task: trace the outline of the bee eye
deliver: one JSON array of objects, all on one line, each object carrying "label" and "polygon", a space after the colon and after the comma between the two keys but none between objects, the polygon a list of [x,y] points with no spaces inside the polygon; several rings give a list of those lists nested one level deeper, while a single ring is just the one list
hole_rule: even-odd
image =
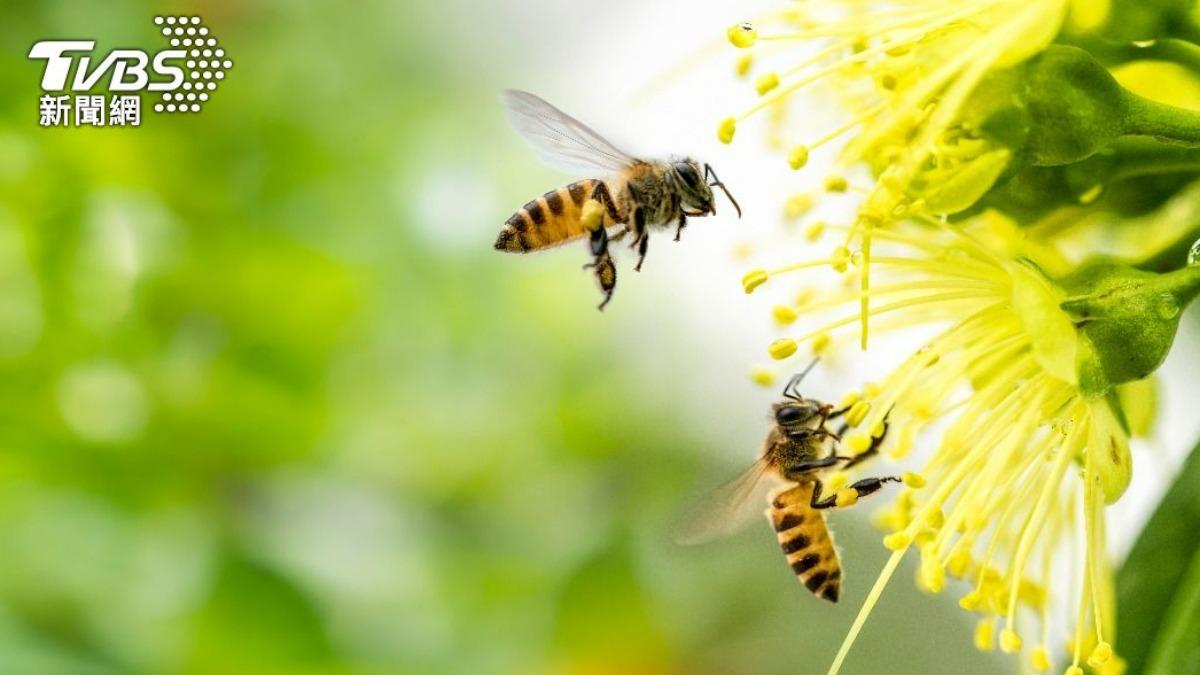
[{"label": "bee eye", "polygon": [[800,408],[795,406],[790,406],[779,409],[776,413],[776,421],[780,424],[786,425],[800,423],[806,416]]},{"label": "bee eye", "polygon": [[691,165],[685,162],[679,162],[674,165],[675,170],[688,186],[693,187],[697,187],[700,181],[699,175]]}]

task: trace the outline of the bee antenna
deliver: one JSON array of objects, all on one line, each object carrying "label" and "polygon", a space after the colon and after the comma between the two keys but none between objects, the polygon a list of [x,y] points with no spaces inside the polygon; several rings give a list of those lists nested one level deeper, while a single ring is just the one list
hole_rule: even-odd
[{"label": "bee antenna", "polygon": [[742,211],[739,204],[727,188],[724,183],[720,181],[710,164],[705,163],[705,176],[707,180],[710,176],[712,181],[709,185],[712,187],[719,187],[726,195],[735,208],[737,212],[739,219],[742,217]]},{"label": "bee antenna", "polygon": [[817,356],[804,370],[791,378],[788,383],[783,392],[783,397],[799,401],[804,398],[795,389],[803,380],[816,366],[821,359]]}]

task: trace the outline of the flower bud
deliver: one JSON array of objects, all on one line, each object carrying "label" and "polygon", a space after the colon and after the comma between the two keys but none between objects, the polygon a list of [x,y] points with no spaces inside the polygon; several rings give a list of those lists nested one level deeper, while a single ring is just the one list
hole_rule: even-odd
[{"label": "flower bud", "polygon": [[1062,282],[1069,296],[1060,305],[1075,325],[1080,337],[1076,364],[1081,392],[1094,395],[1106,393],[1115,385],[1146,378],[1160,366],[1172,345],[1183,309],[1200,293],[1200,266],[1190,265],[1170,273],[1160,274],[1140,270],[1114,263],[1102,262],[1086,266]]},{"label": "flower bud", "polygon": [[1048,166],[1073,163],[1087,158],[1124,133],[1128,106],[1127,94],[1108,71],[1083,49],[1061,45],[1052,45],[1028,62],[1025,70],[1024,95],[1030,123],[1029,134],[1026,147],[1034,164]]}]

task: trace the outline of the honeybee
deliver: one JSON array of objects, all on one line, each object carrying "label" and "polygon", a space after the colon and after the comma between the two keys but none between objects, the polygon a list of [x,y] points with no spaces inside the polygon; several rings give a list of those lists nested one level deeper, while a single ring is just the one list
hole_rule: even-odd
[{"label": "honeybee", "polygon": [[[709,165],[686,157],[663,160],[640,160],[621,150],[592,129],[533,94],[520,91],[506,91],[502,99],[513,127],[536,149],[545,163],[567,169],[605,172],[606,177],[580,180],[530,201],[507,220],[495,243],[495,250],[518,253],[541,250],[587,236],[593,261],[584,267],[593,270],[604,297],[598,308],[602,310],[611,298],[616,282],[616,269],[608,249],[608,243],[632,235],[631,248],[636,248],[639,256],[635,271],[640,271],[648,249],[649,229],[675,227],[675,241],[679,241],[688,218],[717,214],[712,187],[721,187],[741,217],[740,207]],[[623,228],[610,236],[610,229]]]},{"label": "honeybee", "polygon": [[841,580],[841,568],[837,551],[825,521],[824,510],[850,505],[882,488],[887,483],[901,481],[895,477],[862,479],[833,494],[823,494],[822,473],[835,467],[850,468],[877,454],[887,432],[887,424],[868,449],[853,457],[840,456],[837,451],[845,425],[836,433],[826,426],[848,412],[850,408],[835,409],[833,405],[803,397],[796,388],[816,364],[815,360],[805,371],[794,376],[783,390],[783,399],[771,407],[773,424],[766,437],[758,460],[741,476],[717,491],[685,527],[678,539],[682,543],[696,543],[727,533],[736,526],[747,509],[772,481],[786,484],[770,493],[765,514],[773,527],[788,564],[801,583],[816,596],[833,603],[838,602]]}]

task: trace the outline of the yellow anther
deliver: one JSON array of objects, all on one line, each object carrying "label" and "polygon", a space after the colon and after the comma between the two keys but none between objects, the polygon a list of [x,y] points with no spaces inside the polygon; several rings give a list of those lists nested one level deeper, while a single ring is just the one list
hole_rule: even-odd
[{"label": "yellow anther", "polygon": [[762,74],[756,81],[755,87],[759,95],[764,95],[776,88],[779,84],[779,77],[775,72]]},{"label": "yellow anther", "polygon": [[1048,651],[1045,646],[1039,646],[1032,651],[1031,658],[1031,664],[1033,669],[1038,672],[1047,672],[1051,669],[1051,664]]},{"label": "yellow anther", "polygon": [[846,446],[853,455],[858,455],[867,451],[870,447],[872,443],[872,439],[868,436],[864,434],[856,434],[846,439]]},{"label": "yellow anther", "polygon": [[1022,641],[1019,635],[1012,628],[1004,628],[1000,634],[1000,649],[1006,653],[1014,653],[1020,650]]},{"label": "yellow anther", "polygon": [[944,525],[945,521],[944,514],[941,509],[934,509],[929,512],[925,519],[926,524],[931,528],[936,529],[941,529]]},{"label": "yellow anther", "polygon": [[808,213],[812,208],[814,204],[813,198],[807,194],[797,194],[788,198],[784,204],[784,214],[787,219],[792,220],[798,219]]},{"label": "yellow anther", "polygon": [[906,426],[900,430],[899,437],[895,444],[889,452],[889,456],[895,459],[902,459],[910,453],[915,443],[915,436],[916,432],[913,426]]},{"label": "yellow anther", "polygon": [[754,62],[754,57],[753,53],[745,53],[739,57],[735,63],[735,72],[739,77],[744,77],[749,74]]},{"label": "yellow anther", "polygon": [[862,423],[871,408],[871,403],[865,400],[860,400],[855,403],[847,413],[845,419],[846,423],[851,427],[857,427]]},{"label": "yellow anther", "polygon": [[732,253],[735,260],[740,261],[744,261],[750,258],[754,251],[753,245],[751,243],[743,241],[735,244]]},{"label": "yellow anther", "polygon": [[888,91],[892,91],[898,86],[898,80],[895,75],[890,73],[882,76],[879,81],[880,87]]},{"label": "yellow anther", "polygon": [[847,486],[849,482],[849,476],[843,471],[835,471],[828,476],[824,481],[824,487],[826,492],[838,492]]},{"label": "yellow anther", "polygon": [[1106,664],[1113,657],[1113,650],[1111,646],[1108,642],[1100,642],[1092,651],[1091,655],[1088,657],[1087,662],[1090,667],[1098,669]]},{"label": "yellow anther", "polygon": [[922,583],[927,590],[933,593],[939,593],[944,590],[945,582],[945,571],[941,564],[934,558],[923,559],[920,569],[920,577]]},{"label": "yellow anther", "polygon": [[753,382],[762,386],[770,386],[774,384],[776,380],[775,372],[765,367],[756,367],[751,370],[751,378]]},{"label": "yellow anther", "polygon": [[742,279],[742,284],[746,294],[751,294],[760,286],[768,281],[769,277],[768,273],[764,270],[760,269],[755,269],[745,274]]},{"label": "yellow anther", "polygon": [[967,611],[975,611],[979,609],[981,605],[981,598],[978,591],[973,590],[959,599],[959,607]]},{"label": "yellow anther", "polygon": [[772,342],[768,348],[768,352],[773,359],[780,360],[785,359],[792,355],[797,351],[798,347],[797,343],[793,339],[784,338]]},{"label": "yellow anther", "polygon": [[826,333],[820,333],[813,339],[812,348],[814,355],[822,355],[828,350],[832,343],[832,338]]},{"label": "yellow anther", "polygon": [[864,396],[867,398],[876,398],[882,392],[882,388],[878,382],[870,381],[864,384]]},{"label": "yellow anther", "polygon": [[919,473],[910,471],[903,473],[902,480],[909,488],[918,489],[923,488],[927,483],[925,477]]},{"label": "yellow anther", "polygon": [[990,652],[995,649],[994,632],[994,623],[990,620],[981,620],[976,627],[974,638],[975,647],[979,650],[985,652]]},{"label": "yellow anther", "polygon": [[823,234],[827,226],[824,221],[816,221],[809,226],[804,234],[808,242],[817,242]]},{"label": "yellow anther", "polygon": [[797,307],[802,308],[814,301],[818,295],[812,287],[804,287],[796,294],[794,303]]},{"label": "yellow anther", "polygon": [[748,21],[728,27],[727,32],[728,39],[735,47],[742,48],[748,48],[754,45],[758,37],[756,28]]},{"label": "yellow anther", "polygon": [[855,391],[851,391],[844,395],[844,396],[837,407],[841,409],[849,408],[862,399],[862,393]]},{"label": "yellow anther", "polygon": [[870,46],[870,39],[864,35],[854,38],[851,44],[851,51],[856,54],[866,51]]},{"label": "yellow anther", "polygon": [[965,549],[960,549],[951,554],[947,562],[947,569],[950,574],[956,577],[961,578],[965,576],[969,569],[971,561],[971,555],[969,551]]},{"label": "yellow anther", "polygon": [[718,127],[717,138],[723,143],[727,144],[731,143],[736,132],[737,119],[733,117],[729,117],[721,121]]},{"label": "yellow anther", "polygon": [[798,319],[798,314],[795,309],[785,305],[778,305],[773,308],[772,313],[777,324],[782,325],[788,325],[793,323]]},{"label": "yellow anther", "polygon": [[877,439],[883,437],[886,431],[886,423],[882,420],[878,420],[870,426],[869,433],[870,436]]},{"label": "yellow anther", "polygon": [[850,251],[844,246],[839,246],[834,249],[832,260],[832,267],[839,273],[844,272],[848,269],[850,258]]},{"label": "yellow anther", "polygon": [[836,501],[837,507],[847,507],[856,504],[858,500],[858,494],[856,490],[848,488],[837,491]]},{"label": "yellow anther", "polygon": [[824,184],[826,191],[838,193],[845,192],[848,188],[848,182],[843,176],[837,175],[829,175],[826,179]]},{"label": "yellow anther", "polygon": [[788,163],[793,170],[798,170],[802,168],[808,163],[809,157],[809,147],[802,145],[798,145],[791,149],[788,156]]},{"label": "yellow anther", "polygon": [[1084,675],[1083,669],[1077,666],[1071,666],[1065,671],[1065,675]]},{"label": "yellow anther", "polygon": [[883,541],[884,546],[890,550],[895,551],[900,551],[906,549],[912,542],[912,538],[905,532],[896,532],[885,537]]},{"label": "yellow anther", "polygon": [[580,222],[583,227],[590,231],[595,231],[601,226],[604,210],[603,206],[596,200],[588,199],[581,208]]}]

